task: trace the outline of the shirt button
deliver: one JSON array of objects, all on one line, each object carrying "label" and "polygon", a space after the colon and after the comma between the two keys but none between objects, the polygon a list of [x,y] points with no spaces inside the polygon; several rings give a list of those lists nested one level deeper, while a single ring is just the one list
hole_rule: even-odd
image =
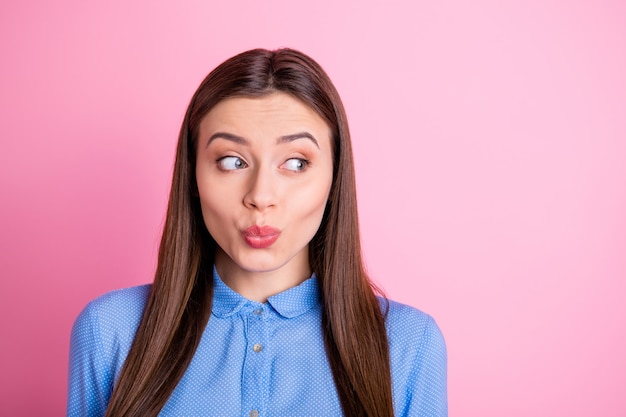
[{"label": "shirt button", "polygon": [[[254,344],[253,348],[254,352],[258,352],[257,353],[262,351],[263,347],[261,344],[257,343],[258,344]],[[256,410],[252,410],[255,411],[256,413]]]},{"label": "shirt button", "polygon": [[254,310],[253,313],[258,316],[261,315],[262,315],[263,311],[262,308],[258,308]]},{"label": "shirt button", "polygon": [[259,413],[256,409],[252,410],[251,410],[249,414],[250,417],[258,417]]}]

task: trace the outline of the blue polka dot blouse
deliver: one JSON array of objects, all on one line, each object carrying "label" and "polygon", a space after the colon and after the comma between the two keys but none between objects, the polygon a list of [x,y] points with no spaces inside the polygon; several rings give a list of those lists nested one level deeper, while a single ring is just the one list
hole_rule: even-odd
[{"label": "blue polka dot blouse", "polygon": [[[341,407],[325,352],[321,328],[321,305],[315,275],[298,286],[269,298],[266,304],[250,301],[229,288],[214,274],[215,285],[212,314],[192,361],[161,412],[160,416],[239,416],[243,417],[288,416],[342,416]],[[115,383],[131,345],[150,290],[149,284],[110,292],[90,302],[75,321],[71,337],[67,416],[103,416]],[[393,399],[396,416],[447,417],[447,360],[445,343],[439,328],[430,316],[411,307],[390,301],[387,323],[391,360]]]}]

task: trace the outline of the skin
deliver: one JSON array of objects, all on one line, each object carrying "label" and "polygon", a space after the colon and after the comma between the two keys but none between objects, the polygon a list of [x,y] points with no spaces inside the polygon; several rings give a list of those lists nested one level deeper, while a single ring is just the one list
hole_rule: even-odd
[{"label": "skin", "polygon": [[[248,299],[264,302],[271,296],[299,284],[312,275],[308,255],[308,246],[320,225],[331,187],[333,166],[330,128],[315,111],[299,100],[285,93],[276,92],[261,98],[229,98],[219,103],[205,116],[200,125],[196,166],[196,178],[204,222],[209,232],[218,244],[215,260],[217,271],[228,286]],[[280,231],[278,239],[267,248],[255,248],[244,238],[243,231],[254,225],[274,227]]]}]

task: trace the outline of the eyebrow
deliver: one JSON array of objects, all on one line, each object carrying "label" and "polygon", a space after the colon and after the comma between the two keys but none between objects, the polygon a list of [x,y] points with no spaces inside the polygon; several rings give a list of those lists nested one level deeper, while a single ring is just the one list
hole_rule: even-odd
[{"label": "eyebrow", "polygon": [[318,142],[313,135],[307,132],[301,132],[293,134],[282,136],[278,138],[277,143],[284,143],[291,142],[296,140],[305,138],[311,140],[319,149],[319,145]]},{"label": "eyebrow", "polygon": [[[319,144],[315,137],[307,131],[293,134],[281,136],[276,140],[278,144],[284,143],[288,143],[296,140],[303,139],[310,139],[319,149]],[[244,145],[248,145],[249,143],[245,138],[230,133],[224,132],[215,132],[208,140],[206,146],[207,146],[214,140],[219,138],[231,141],[240,144]]]},{"label": "eyebrow", "polygon": [[220,138],[241,144],[246,145],[248,144],[248,142],[245,138],[232,134],[224,132],[218,132],[211,135],[211,136],[208,140],[206,146],[207,146],[213,141],[218,138]]}]

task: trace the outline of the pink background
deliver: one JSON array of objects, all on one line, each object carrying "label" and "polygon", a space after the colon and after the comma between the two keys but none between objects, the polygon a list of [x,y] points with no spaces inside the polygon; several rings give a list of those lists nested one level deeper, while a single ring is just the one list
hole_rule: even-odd
[{"label": "pink background", "polygon": [[72,322],[87,301],[108,290],[148,282],[152,279],[178,129],[189,98],[206,73],[224,59],[247,48],[291,46],[311,54],[326,68],[344,98],[354,138],[364,245],[369,270],[391,297],[432,313],[445,333],[449,354],[449,407],[452,416],[626,416],[626,4],[619,1],[408,1],[397,2],[275,1],[76,1],[48,1],[3,2],[0,9],[0,187],[2,198],[0,206],[0,416],[48,416],[64,414],[69,336]]}]

